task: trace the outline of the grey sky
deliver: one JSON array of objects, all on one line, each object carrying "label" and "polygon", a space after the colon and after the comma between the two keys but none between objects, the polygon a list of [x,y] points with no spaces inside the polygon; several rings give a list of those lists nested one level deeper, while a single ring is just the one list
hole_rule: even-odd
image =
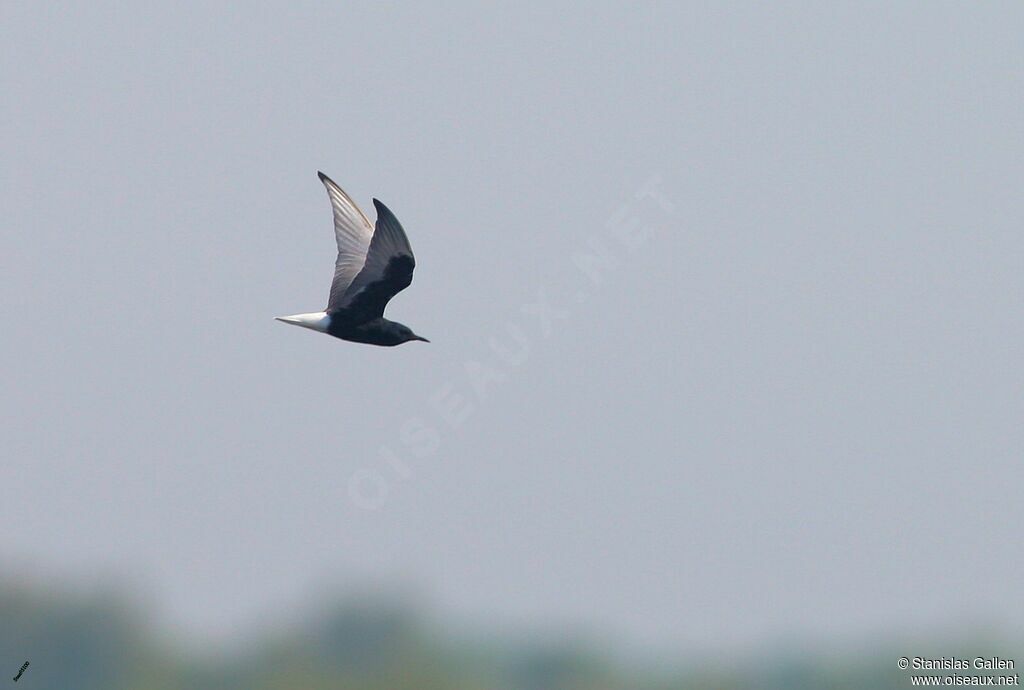
[{"label": "grey sky", "polygon": [[[156,596],[173,622],[201,637],[220,636],[304,598],[323,582],[343,588],[377,578],[408,580],[459,616],[519,623],[556,620],[603,626],[635,641],[671,647],[763,642],[779,635],[831,635],[1021,620],[1022,344],[1024,9],[1016,3],[790,4],[598,4],[586,10],[541,5],[260,3],[234,9],[203,4],[5,3],[0,8],[0,197],[2,433],[0,558],[11,568],[68,575],[121,573]],[[433,341],[389,350],[353,345],[281,325],[272,316],[323,308],[334,262],[330,207],[316,170],[326,171],[370,213],[376,195],[403,221],[419,261],[414,285],[392,302],[387,313]],[[456,431],[445,426],[429,400],[441,390],[471,396],[464,364],[495,361],[489,340],[522,327],[532,349]],[[655,232],[595,288],[572,261],[594,236],[615,246],[608,219],[628,206]],[[349,481],[360,470],[385,476],[389,492],[375,511],[354,504]],[[416,458],[401,444],[400,429],[414,417],[439,433],[437,452]],[[565,314],[546,337],[528,307],[541,291]],[[674,213],[634,194],[656,174]],[[390,442],[413,475],[401,480],[378,450]]]}]

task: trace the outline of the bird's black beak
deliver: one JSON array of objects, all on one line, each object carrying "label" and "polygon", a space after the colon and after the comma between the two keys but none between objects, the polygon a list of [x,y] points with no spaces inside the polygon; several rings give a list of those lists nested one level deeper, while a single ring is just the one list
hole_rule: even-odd
[{"label": "bird's black beak", "polygon": [[414,339],[417,340],[429,343],[430,341],[427,339],[423,337],[416,335],[414,335]]}]

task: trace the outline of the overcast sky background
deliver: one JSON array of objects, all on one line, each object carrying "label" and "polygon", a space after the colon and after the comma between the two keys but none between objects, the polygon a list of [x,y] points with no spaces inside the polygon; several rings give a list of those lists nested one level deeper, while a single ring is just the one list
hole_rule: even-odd
[{"label": "overcast sky background", "polygon": [[[4,4],[0,8],[1,431],[0,559],[8,572],[82,580],[114,574],[153,596],[172,625],[197,639],[223,639],[332,587],[342,592],[370,581],[406,583],[453,617],[515,627],[566,622],[663,649],[769,643],[781,636],[836,636],[1020,621],[1024,617],[1021,479],[1024,256],[1024,6],[1016,3],[788,4],[620,4],[392,5],[332,3]],[[390,304],[388,315],[434,341],[388,349],[349,344],[272,321],[273,316],[324,308],[335,255],[329,203],[315,171],[324,169],[372,215],[371,196],[380,198],[402,219],[418,258],[415,283]],[[573,260],[593,238],[620,255],[595,286]],[[472,361],[504,373],[478,398],[465,369]],[[641,219],[640,248],[629,252],[611,227]],[[542,298],[561,312],[549,331],[531,309]],[[465,423],[453,430],[441,407],[475,405]],[[506,365],[492,347],[518,348],[530,346],[524,362]],[[661,198],[636,196],[659,175]]]}]

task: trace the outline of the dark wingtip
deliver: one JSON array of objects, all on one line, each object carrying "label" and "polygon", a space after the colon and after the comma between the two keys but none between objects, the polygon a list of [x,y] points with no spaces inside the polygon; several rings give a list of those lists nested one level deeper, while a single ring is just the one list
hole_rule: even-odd
[{"label": "dark wingtip", "polygon": [[321,171],[317,170],[318,178],[319,178],[321,182],[326,182],[330,181],[330,178],[325,174]]}]

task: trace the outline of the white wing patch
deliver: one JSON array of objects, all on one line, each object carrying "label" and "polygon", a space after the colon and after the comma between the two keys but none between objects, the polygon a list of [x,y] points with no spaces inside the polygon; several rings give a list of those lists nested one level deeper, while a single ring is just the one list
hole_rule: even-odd
[{"label": "white wing patch", "polygon": [[338,249],[334,278],[332,282],[328,304],[328,310],[341,304],[345,294],[365,264],[374,232],[369,220],[348,195],[335,183],[320,171],[318,176],[327,189],[333,210],[336,240]]}]

